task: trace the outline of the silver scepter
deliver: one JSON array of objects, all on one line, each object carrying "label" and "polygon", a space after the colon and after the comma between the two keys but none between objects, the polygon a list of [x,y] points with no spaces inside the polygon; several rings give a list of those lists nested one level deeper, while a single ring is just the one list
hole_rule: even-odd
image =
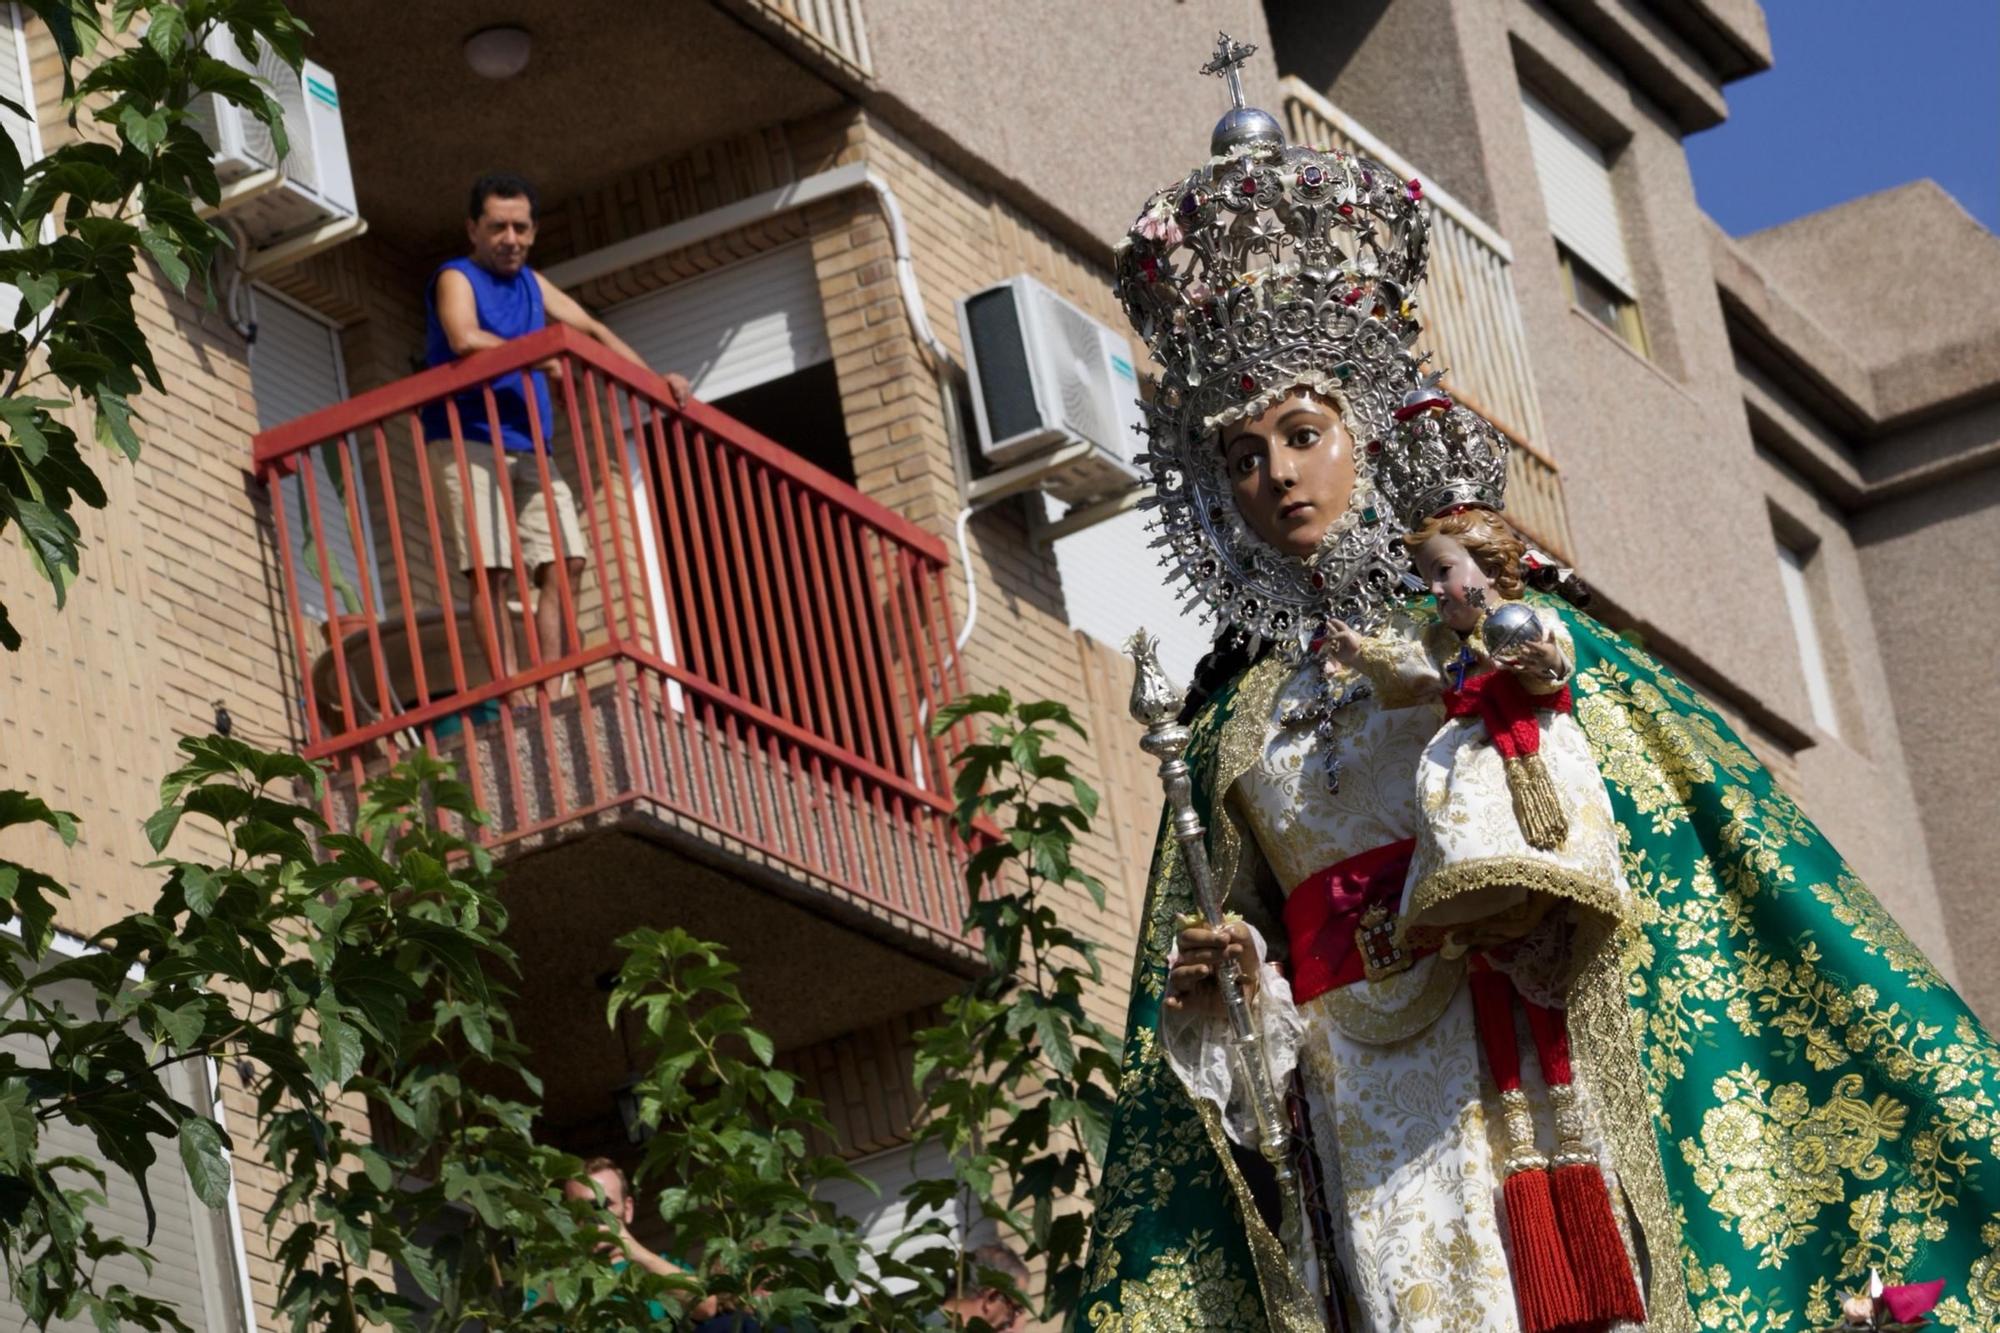
[{"label": "silver scepter", "polygon": [[[1204,828],[1192,802],[1192,780],[1184,754],[1191,738],[1190,730],[1178,721],[1185,693],[1172,687],[1158,661],[1156,640],[1140,629],[1125,645],[1137,668],[1129,702],[1131,715],[1146,728],[1140,747],[1160,761],[1159,776],[1172,813],[1173,834],[1192,883],[1198,908],[1210,927],[1221,931],[1226,921],[1204,845]],[[1253,1000],[1243,993],[1241,967],[1225,952],[1220,965],[1218,980],[1231,1031],[1230,1061],[1235,1082],[1247,1091],[1257,1126],[1257,1148],[1275,1173],[1281,1199],[1280,1239],[1300,1272],[1305,1273],[1304,1217],[1298,1175],[1292,1161],[1292,1140],[1284,1098],[1271,1076]]]}]

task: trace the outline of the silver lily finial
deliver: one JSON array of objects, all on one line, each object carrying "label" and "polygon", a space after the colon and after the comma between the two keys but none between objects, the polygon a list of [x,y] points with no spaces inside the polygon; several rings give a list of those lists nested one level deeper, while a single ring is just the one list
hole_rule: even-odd
[{"label": "silver lily finial", "polygon": [[1135,663],[1135,675],[1129,702],[1130,713],[1138,722],[1151,727],[1175,718],[1183,705],[1184,692],[1174,688],[1158,661],[1158,640],[1141,629],[1132,635],[1124,647]]}]

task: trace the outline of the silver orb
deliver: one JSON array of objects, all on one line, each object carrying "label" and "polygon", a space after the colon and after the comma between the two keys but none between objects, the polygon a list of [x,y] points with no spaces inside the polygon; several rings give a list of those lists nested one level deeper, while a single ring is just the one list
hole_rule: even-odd
[{"label": "silver orb", "polygon": [[1490,655],[1499,656],[1543,638],[1546,633],[1537,614],[1526,603],[1506,602],[1488,614],[1481,625],[1480,633]]},{"label": "silver orb", "polygon": [[1244,148],[1255,146],[1277,149],[1284,147],[1286,141],[1282,127],[1272,115],[1256,107],[1231,107],[1215,125],[1211,138],[1211,153],[1218,157],[1227,156]]}]

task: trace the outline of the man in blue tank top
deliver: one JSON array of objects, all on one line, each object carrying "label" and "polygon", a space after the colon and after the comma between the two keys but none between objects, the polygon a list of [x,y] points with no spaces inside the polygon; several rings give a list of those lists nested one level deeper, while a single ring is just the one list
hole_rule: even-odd
[{"label": "man in blue tank top", "polygon": [[[442,401],[423,409],[422,418],[442,521],[453,536],[460,570],[469,577],[479,640],[499,645],[501,660],[490,664],[498,676],[517,670],[511,624],[494,625],[493,606],[508,607],[513,599],[514,541],[537,593],[533,616],[525,624],[544,663],[581,649],[581,643],[564,644],[558,577],[575,584],[585,565],[587,549],[572,493],[551,442],[558,429],[546,372],[562,370],[560,363],[509,374],[492,380],[492,409],[477,387],[455,396],[458,438],[453,438],[451,413]],[[502,172],[481,177],[469,193],[467,230],[471,253],[440,266],[426,294],[428,366],[441,365],[543,329],[552,319],[584,333],[635,364],[645,365],[638,353],[583,307],[526,264],[537,226],[538,196],[529,181]],[[548,459],[549,493],[544,494],[535,453],[538,440]],[[678,402],[689,396],[686,378],[668,373],[667,382]],[[484,593],[472,572],[482,566],[487,572]],[[496,426],[502,459],[494,457]]]}]

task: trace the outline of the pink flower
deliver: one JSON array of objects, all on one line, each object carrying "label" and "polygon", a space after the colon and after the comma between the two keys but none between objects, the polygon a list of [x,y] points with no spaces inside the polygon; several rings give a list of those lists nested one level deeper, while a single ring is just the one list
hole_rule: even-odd
[{"label": "pink flower", "polygon": [[1192,279],[1183,287],[1184,300],[1195,305],[1206,305],[1214,300],[1212,289],[1202,280]]},{"label": "pink flower", "polygon": [[1932,1281],[1884,1288],[1881,1298],[1892,1318],[1899,1322],[1911,1322],[1926,1314],[1940,1302],[1945,1285],[1943,1278]]},{"label": "pink flower", "polygon": [[1406,191],[1410,199],[1414,201],[1422,200],[1423,194],[1423,187],[1420,180],[1413,177],[1406,183]]},{"label": "pink flower", "polygon": [[1140,236],[1164,247],[1178,244],[1183,238],[1183,232],[1177,221],[1163,211],[1150,213],[1139,220],[1136,230]]}]

